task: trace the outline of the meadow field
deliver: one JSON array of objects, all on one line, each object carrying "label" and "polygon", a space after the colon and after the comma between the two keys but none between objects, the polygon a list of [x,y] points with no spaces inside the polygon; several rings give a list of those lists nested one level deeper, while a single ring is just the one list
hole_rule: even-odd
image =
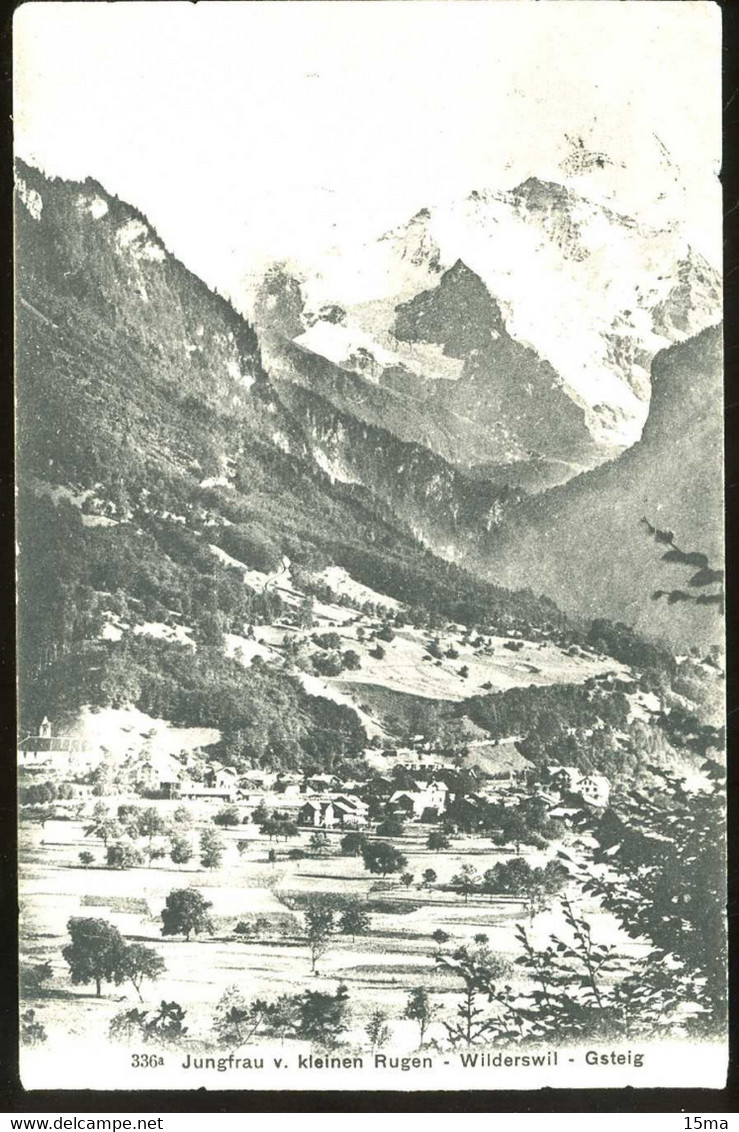
[{"label": "meadow field", "polygon": [[[407,885],[394,876],[383,879],[366,872],[361,857],[340,856],[339,833],[330,834],[326,854],[289,859],[288,850],[309,849],[309,830],[287,844],[270,842],[252,824],[221,831],[226,847],[221,867],[210,871],[192,863],[178,868],[167,860],[121,870],[106,867],[103,843],[85,835],[85,820],[56,821],[22,827],[20,848],[22,957],[28,964],[50,963],[54,973],[46,995],[37,1004],[52,1045],[70,1035],[104,1038],[111,1017],[140,1002],[132,985],[104,985],[102,999],[96,999],[93,986],[72,986],[63,953],[69,917],[100,917],[115,925],[127,941],[152,945],[165,961],[166,971],[156,983],[143,983],[145,1005],[174,1000],[187,1009],[190,1033],[207,1041],[214,1008],[226,988],[237,985],[247,999],[268,998],[315,988],[333,992],[339,983],[347,985],[352,1005],[352,1031],[360,1035],[371,1012],[380,1009],[397,1022],[400,1041],[408,1025],[400,1022],[410,990],[419,985],[428,990],[439,1010],[438,1037],[444,1036],[439,1020],[452,1013],[460,988],[458,981],[437,966],[433,933],[440,929],[449,935],[448,951],[485,933],[494,952],[513,960],[517,952],[514,924],[529,921],[521,898],[462,896],[444,888],[464,863],[480,872],[515,855],[515,849],[494,846],[488,838],[458,837],[442,854],[425,848],[429,827],[411,826],[407,835],[392,841],[405,855],[414,881]],[[309,897],[329,895],[359,898],[370,911],[371,930],[355,938],[337,933],[313,974],[300,911]],[[194,887],[211,903],[212,933],[189,939],[162,936],[160,913],[170,890]],[[238,921],[252,922],[264,918],[259,938],[246,939],[233,932]],[[199,805],[192,837],[212,822],[208,803]],[[521,850],[531,865],[541,865],[556,849],[550,845],[546,853]],[[549,931],[549,913],[539,913],[532,925],[538,935]],[[439,877],[432,888],[422,886],[422,872],[432,866]],[[83,868],[78,855],[88,849],[96,863]],[[168,817],[177,803],[153,803]],[[269,849],[274,849],[278,860],[269,862]],[[239,853],[237,842],[249,842]]]}]

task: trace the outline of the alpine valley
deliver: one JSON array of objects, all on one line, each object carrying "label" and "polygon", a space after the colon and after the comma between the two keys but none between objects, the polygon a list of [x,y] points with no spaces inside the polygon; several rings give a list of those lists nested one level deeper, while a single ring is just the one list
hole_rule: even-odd
[{"label": "alpine valley", "polygon": [[[172,726],[214,728],[225,757],[279,765],[328,764],[373,736],[381,743],[431,724],[460,739],[490,736],[472,705],[480,689],[494,696],[521,687],[574,687],[618,665],[660,666],[676,646],[709,648],[717,625],[692,603],[649,602],[650,592],[671,579],[640,520],[673,527],[679,542],[720,557],[717,487],[720,446],[718,279],[675,227],[647,228],[563,186],[531,179],[509,192],[478,191],[448,208],[425,209],[370,247],[327,258],[320,270],[295,273],[273,264],[253,293],[251,320],[191,273],[166,248],[144,215],[95,183],[58,180],[17,162],[17,323],[21,716],[29,728],[44,714],[77,721],[84,712],[134,710]],[[322,627],[329,637],[312,656],[309,629]],[[458,625],[463,638],[440,649],[438,635]]]},{"label": "alpine valley", "polygon": [[19,1074],[23,1089],[294,1090],[579,1089],[722,1088],[727,1073],[726,788],[719,136],[720,21],[713,5],[637,4],[349,4],[22,5],[15,20],[14,166]]}]

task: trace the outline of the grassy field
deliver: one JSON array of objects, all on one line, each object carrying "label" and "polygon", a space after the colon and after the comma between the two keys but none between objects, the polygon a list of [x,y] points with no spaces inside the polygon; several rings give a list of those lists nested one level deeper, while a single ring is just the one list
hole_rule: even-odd
[{"label": "grassy field", "polygon": [[[504,648],[506,637],[486,637],[486,651],[463,643],[459,634],[441,634],[440,643],[442,653],[451,647],[459,654],[454,660],[444,657],[435,662],[427,652],[428,633],[409,627],[396,630],[394,641],[359,641],[357,635],[358,628],[367,631],[368,622],[364,619],[356,624],[334,626],[342,642],[342,649],[354,649],[361,657],[361,668],[355,671],[344,671],[338,681],[343,691],[356,687],[357,698],[361,699],[362,685],[378,686],[424,698],[458,702],[483,690],[502,691],[513,687],[562,683],[583,683],[587,678],[608,671],[621,671],[623,667],[612,659],[591,654],[571,655],[550,642],[522,642],[521,650],[513,651]],[[264,644],[276,648],[286,636],[308,638],[310,633],[273,626],[260,626],[257,635]],[[386,653],[381,660],[371,655],[378,642]],[[459,675],[464,665],[470,671],[467,677]],[[325,681],[331,687],[332,678]]]},{"label": "grassy field", "polygon": [[[104,985],[104,997],[96,1001],[93,986],[72,987],[61,949],[68,940],[66,923],[70,916],[100,917],[115,925],[128,940],[152,945],[167,965],[161,980],[143,985],[146,1005],[173,1000],[187,1007],[190,1036],[212,1043],[213,1009],[227,987],[238,986],[248,1000],[319,988],[333,993],[340,981],[348,987],[352,1005],[351,1038],[360,1045],[371,1011],[384,1009],[393,1025],[393,1047],[412,1049],[416,1040],[414,1027],[401,1017],[411,988],[425,986],[438,1013],[428,1037],[444,1038],[441,1019],[453,1017],[462,984],[437,967],[433,934],[439,927],[449,935],[448,951],[484,932],[492,950],[513,962],[518,952],[514,925],[524,922],[542,942],[562,924],[551,911],[542,913],[529,925],[522,902],[514,898],[460,897],[437,886],[425,890],[420,883],[423,869],[435,867],[439,885],[446,885],[462,864],[470,864],[480,873],[514,851],[496,848],[485,838],[457,838],[448,852],[431,852],[424,845],[427,831],[417,827],[395,843],[404,853],[415,882],[408,887],[394,877],[380,878],[365,872],[361,858],[338,856],[338,834],[331,835],[326,856],[287,860],[287,848],[308,848],[309,833],[277,847],[278,860],[270,865],[267,851],[275,847],[251,825],[224,832],[226,847],[222,867],[207,872],[196,863],[178,868],[165,861],[120,871],[103,867],[104,847],[85,835],[83,822],[52,822],[24,827],[21,840],[23,962],[50,962],[54,973],[49,993],[32,1003],[48,1032],[50,1049],[72,1037],[85,1043],[104,1040],[112,1016],[139,1003],[134,987]],[[355,938],[338,934],[313,975],[307,945],[302,936],[301,900],[315,893],[352,895],[370,903],[371,932]],[[191,885],[212,902],[213,934],[185,940],[161,936],[161,912],[167,892]],[[240,918],[254,921],[258,915],[268,918],[269,926],[258,940],[244,940],[232,931]],[[593,912],[601,937],[617,938],[608,917]],[[97,864],[81,868],[78,857],[80,850],[92,850]],[[209,817],[206,803],[192,832],[194,839]],[[532,865],[544,864],[541,851],[526,855]],[[248,849],[239,854],[237,841],[249,839]],[[517,983],[517,969],[512,966],[508,980]],[[165,813],[173,803],[159,803]]]},{"label": "grassy field", "polygon": [[[366,873],[361,859],[339,856],[338,835],[331,835],[328,855],[288,861],[284,842],[275,847],[251,825],[223,832],[226,845],[222,866],[210,872],[193,863],[179,868],[166,861],[122,871],[105,868],[103,844],[85,836],[83,821],[48,821],[45,827],[24,826],[21,837],[21,913],[23,961],[33,964],[49,961],[55,973],[47,995],[33,1003],[48,1032],[50,1049],[68,1035],[93,1042],[104,1039],[111,1016],[139,1003],[132,985],[104,986],[104,998],[96,1000],[93,986],[72,987],[61,949],[68,940],[66,925],[71,916],[100,917],[114,924],[127,939],[153,946],[166,962],[166,972],[156,984],[144,983],[144,999],[150,1005],[173,999],[187,1008],[190,1034],[209,1039],[213,1009],[227,987],[237,985],[248,999],[319,989],[333,992],[340,981],[347,985],[352,1003],[352,1034],[358,1043],[371,1011],[384,1009],[394,1023],[394,1041],[413,1049],[413,1028],[401,1019],[410,988],[424,985],[438,1010],[436,1036],[442,1038],[441,1018],[453,1016],[461,985],[436,965],[433,932],[440,928],[451,936],[447,950],[486,933],[492,950],[512,960],[518,955],[514,924],[528,921],[522,903],[516,898],[471,896],[467,903],[453,892],[420,887],[422,870],[433,866],[442,886],[467,862],[480,872],[514,854],[479,838],[455,838],[449,851],[435,854],[425,848],[425,831],[417,828],[396,843],[407,857],[414,882],[408,887],[392,876],[384,880]],[[355,939],[338,934],[313,975],[308,949],[302,935],[303,916],[294,906],[311,894],[353,895],[370,903],[371,932]],[[189,940],[161,936],[160,912],[169,891],[181,887],[196,887],[212,904],[213,934]],[[245,940],[233,933],[237,921],[264,916],[270,922],[261,939]],[[542,940],[558,925],[551,913],[541,913],[530,927]],[[97,863],[84,869],[77,856],[85,848],[93,852]],[[599,925],[612,938],[613,926],[598,912]],[[543,854],[526,854],[531,865],[544,863]],[[307,848],[307,832],[288,846]],[[199,827],[209,819],[206,803],[200,809]],[[239,855],[236,843],[248,838],[249,847]],[[269,863],[268,849],[277,847],[278,861]],[[175,803],[156,803],[167,812]]]}]

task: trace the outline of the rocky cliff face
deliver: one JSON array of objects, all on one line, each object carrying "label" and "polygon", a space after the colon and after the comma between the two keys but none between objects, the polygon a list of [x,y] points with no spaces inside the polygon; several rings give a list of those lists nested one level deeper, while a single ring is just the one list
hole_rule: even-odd
[{"label": "rocky cliff face", "polygon": [[121,462],[119,475],[157,458],[173,472],[199,478],[228,477],[242,455],[247,434],[299,456],[302,443],[300,434],[279,402],[264,370],[255,331],[224,299],[211,291],[170,254],[144,216],[90,180],[80,184],[48,179],[19,162],[17,224],[18,367],[21,374],[19,428],[30,428],[20,436],[22,456],[36,475],[88,484],[109,470],[111,459]]},{"label": "rocky cliff face", "polygon": [[[163,577],[174,525],[183,523],[196,541],[211,543],[221,528],[237,522],[266,561],[301,550],[325,563],[350,552],[361,564],[365,547],[382,546],[382,563],[403,562],[404,576],[427,577],[429,557],[420,544],[507,587],[529,586],[581,614],[616,617],[681,641],[704,632],[694,610],[649,602],[651,591],[675,584],[639,526],[642,515],[713,557],[720,552],[720,338],[710,329],[659,353],[651,368],[652,408],[641,440],[617,459],[578,476],[593,457],[592,411],[548,360],[514,334],[512,308],[477,270],[460,259],[445,267],[441,230],[431,240],[433,213],[420,213],[404,234],[392,233],[380,243],[405,273],[401,297],[307,304],[303,287],[285,270],[272,273],[261,293],[264,355],[252,326],[173,257],[143,216],[95,183],[58,182],[18,165],[18,431],[20,478],[96,499],[106,509],[84,526],[120,529],[125,540],[138,522],[155,523]],[[592,212],[546,186],[526,184],[494,207],[522,211],[569,263],[583,264]],[[690,252],[650,309],[663,331],[679,336],[703,320],[715,296],[711,271]],[[613,365],[634,375],[651,355],[643,337],[629,335],[636,313],[628,307],[618,328],[602,344]],[[381,315],[387,328],[382,345],[356,327]],[[490,201],[477,194],[469,208],[487,218]],[[516,483],[544,493],[527,499]]]},{"label": "rocky cliff face", "polygon": [[459,415],[466,420],[475,420],[490,436],[500,429],[506,437],[514,437],[524,451],[572,461],[587,461],[594,449],[583,406],[571,397],[554,369],[532,349],[518,342],[509,335],[499,304],[478,276],[460,260],[442,275],[436,286],[397,306],[393,333],[399,341],[438,344],[445,354],[463,360],[463,369],[457,381],[434,382],[432,396],[447,417]]},{"label": "rocky cliff face", "polygon": [[317,464],[335,482],[360,485],[388,505],[393,514],[407,526],[419,540],[449,561],[463,562],[479,545],[481,538],[496,527],[523,496],[505,485],[497,487],[485,481],[476,481],[423,446],[399,440],[393,433],[359,420],[352,414],[340,412],[326,398],[293,383],[279,383],[280,396],[300,425],[307,444]]},{"label": "rocky cliff face", "polygon": [[[184,540],[199,568],[212,572],[209,544],[218,542],[220,531],[234,524],[244,527],[263,562],[279,562],[282,554],[331,562],[335,546],[383,544],[389,559],[396,552],[425,561],[425,553],[383,500],[361,487],[349,490],[326,474],[314,457],[314,441],[282,400],[264,368],[255,331],[223,298],[211,291],[168,252],[144,216],[91,181],[80,184],[44,178],[39,172],[19,163],[16,218],[18,247],[17,308],[18,467],[24,488],[35,484],[42,496],[87,502],[86,529],[114,532],[126,546],[144,527],[160,541],[149,551],[161,578],[170,576],[172,543]],[[23,503],[30,520],[33,505],[26,490]]]}]

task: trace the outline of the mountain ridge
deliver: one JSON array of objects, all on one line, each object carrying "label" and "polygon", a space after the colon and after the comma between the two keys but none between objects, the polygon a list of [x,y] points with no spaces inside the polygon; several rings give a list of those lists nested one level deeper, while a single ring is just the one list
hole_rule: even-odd
[{"label": "mountain ridge", "polygon": [[[360,367],[327,337],[328,359],[373,381],[397,381],[424,384],[435,390],[461,375],[448,365],[460,352],[451,341],[432,338],[441,349],[435,354],[417,338],[412,346],[398,330],[398,307],[405,313],[427,292],[442,290],[445,277],[460,261],[480,280],[488,295],[487,309],[477,303],[480,326],[468,338],[481,341],[498,320],[505,323],[506,341],[516,344],[520,385],[546,386],[536,375],[541,368],[584,416],[592,449],[586,453],[548,451],[546,437],[540,434],[534,444],[513,411],[506,420],[512,461],[528,450],[593,466],[634,442],[640,433],[648,409],[651,358],[671,342],[688,338],[716,320],[721,303],[718,274],[688,242],[678,223],[664,220],[662,227],[640,223],[604,203],[590,200],[566,185],[531,177],[510,191],[474,190],[463,199],[423,209],[373,243],[327,255],[317,268],[305,264],[298,272],[282,269],[291,294],[291,322],[275,325],[263,308],[257,321],[268,351],[270,331],[275,329],[321,353],[324,310],[340,311],[345,336],[363,340],[364,354],[373,354],[371,366]],[[427,435],[444,457],[464,465],[470,448],[476,464],[498,463],[497,441],[487,450],[474,429],[457,433],[451,445],[432,425]],[[494,355],[477,362],[478,370],[495,370]],[[420,422],[424,417],[423,398],[418,397]],[[393,417],[380,422],[393,429]],[[551,415],[542,403],[539,416]]]}]

